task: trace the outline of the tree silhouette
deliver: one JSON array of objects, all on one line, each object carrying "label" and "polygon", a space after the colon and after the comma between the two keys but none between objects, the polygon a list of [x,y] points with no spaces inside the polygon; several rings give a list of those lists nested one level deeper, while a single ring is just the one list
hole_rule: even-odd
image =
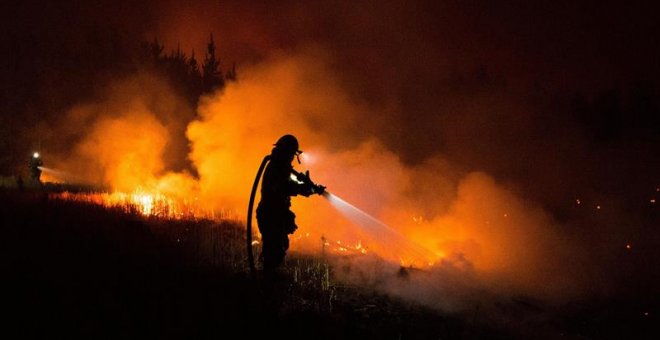
[{"label": "tree silhouette", "polygon": [[196,101],[202,93],[202,89],[203,84],[202,79],[202,74],[199,67],[199,64],[195,56],[194,48],[191,53],[191,56],[187,63],[188,65],[188,75],[190,87],[189,88],[189,93],[194,99]]},{"label": "tree silhouette", "polygon": [[155,36],[153,42],[142,42],[142,48],[144,53],[148,60],[155,61],[159,61],[162,57],[162,53],[164,49],[164,45],[160,44],[157,38]]},{"label": "tree silhouette", "polygon": [[235,61],[232,65],[232,68],[228,71],[227,72],[225,76],[226,81],[236,81],[237,79],[236,66]]},{"label": "tree silhouette", "polygon": [[220,66],[220,62],[217,57],[215,53],[216,49],[213,37],[213,34],[210,35],[210,40],[207,46],[207,52],[202,69],[203,92],[208,93],[216,89],[224,86],[224,77]]},{"label": "tree silhouette", "polygon": [[213,35],[211,33],[204,60],[200,65],[193,48],[189,57],[181,51],[180,44],[168,54],[163,53],[165,46],[155,38],[150,42],[145,42],[141,44],[142,51],[143,65],[166,77],[179,92],[187,99],[191,106],[195,106],[200,96],[224,87],[227,81],[237,81],[236,63],[233,63],[231,68],[224,75],[221,68],[220,60],[216,54],[216,47]]}]

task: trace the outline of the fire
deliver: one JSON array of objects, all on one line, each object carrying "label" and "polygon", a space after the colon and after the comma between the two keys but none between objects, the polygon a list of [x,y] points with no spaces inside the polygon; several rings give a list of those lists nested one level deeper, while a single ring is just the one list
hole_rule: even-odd
[{"label": "fire", "polygon": [[148,194],[134,194],[134,196],[132,200],[133,202],[137,202],[138,204],[142,209],[142,213],[145,215],[150,215],[153,210],[153,202],[154,198],[152,195]]},{"label": "fire", "polygon": [[[552,230],[551,220],[543,211],[498,183],[487,174],[476,172],[461,178],[444,158],[426,160],[415,167],[409,166],[377,139],[349,136],[362,121],[356,119],[365,108],[354,101],[335,81],[332,73],[320,68],[313,55],[299,59],[279,59],[246,72],[240,82],[228,86],[224,91],[200,101],[195,120],[187,126],[186,133],[191,150],[188,158],[196,170],[196,175],[166,172],[173,169],[165,152],[170,148],[170,128],[153,109],[151,102],[140,97],[124,98],[129,91],[119,91],[102,104],[80,109],[79,117],[102,117],[88,126],[86,137],[73,151],[71,164],[65,170],[116,191],[112,194],[71,194],[78,199],[134,211],[142,215],[178,218],[216,216],[199,207],[203,203],[212,208],[226,207],[244,213],[250,188],[258,165],[275,140],[285,132],[294,132],[304,146],[316,151],[313,158],[304,152],[301,170],[311,170],[318,180],[376,218],[354,213],[352,221],[318,198],[295,198],[293,209],[300,227],[317,233],[308,235],[299,231],[290,238],[309,238],[306,246],[296,245],[297,249],[340,254],[375,254],[392,262],[420,266],[451,262],[459,266],[466,263],[480,273],[496,273],[523,283],[546,277],[547,254],[554,254],[561,243]],[[573,197],[577,205],[587,206],[585,198]],[[178,112],[172,105],[172,117]],[[309,79],[324,79],[321,83]]]},{"label": "fire", "polygon": [[174,199],[158,192],[147,192],[141,189],[138,189],[131,193],[116,192],[110,193],[75,193],[67,192],[50,195],[52,198],[64,200],[82,202],[94,204],[109,208],[118,208],[127,212],[133,212],[148,217],[155,217],[173,219],[215,219],[216,217],[213,210],[208,210],[201,207],[196,200],[191,201]]},{"label": "fire", "polygon": [[[364,245],[362,240],[357,240],[355,243],[338,240],[332,241],[322,235],[317,239],[317,235],[310,232],[303,233],[299,234],[292,239],[292,241],[302,245],[306,248],[309,248],[310,241],[316,240],[321,240],[320,249],[323,253],[327,252],[339,255],[365,255],[369,252],[368,247]],[[308,249],[313,251],[315,249]]]}]

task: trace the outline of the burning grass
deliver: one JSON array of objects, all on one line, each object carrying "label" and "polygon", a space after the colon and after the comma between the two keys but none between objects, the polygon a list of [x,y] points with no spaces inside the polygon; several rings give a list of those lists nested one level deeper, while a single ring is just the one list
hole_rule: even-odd
[{"label": "burning grass", "polygon": [[14,311],[11,318],[23,331],[36,336],[59,333],[85,337],[155,334],[166,337],[196,337],[209,334],[220,335],[230,332],[253,335],[266,331],[294,338],[308,338],[309,334],[324,338],[387,337],[389,333],[447,335],[446,323],[427,324],[415,321],[403,323],[402,318],[418,315],[445,320],[435,312],[410,305],[352,285],[334,281],[333,268],[328,258],[291,253],[283,269],[284,279],[273,288],[247,277],[244,252],[245,228],[235,221],[184,218],[170,219],[160,215],[145,215],[142,209],[100,205],[93,201],[66,199],[40,192],[0,191],[0,206],[4,238],[7,243],[2,257],[9,267],[7,284],[14,293],[6,305]]},{"label": "burning grass", "polygon": [[[50,198],[67,201],[73,201],[94,204],[110,208],[117,208],[129,214],[140,214],[144,216],[168,219],[210,219],[214,220],[217,218],[214,211],[201,208],[197,198],[177,200],[158,192],[145,191],[139,188],[130,193],[117,192],[89,193],[64,192],[49,194]],[[222,217],[221,213],[218,217]]]},{"label": "burning grass", "polygon": [[164,214],[147,214],[138,207],[101,205],[91,200],[66,199],[39,191],[0,190],[0,216],[4,244],[1,259],[6,272],[5,286],[12,293],[5,302],[12,312],[9,322],[24,334],[37,337],[65,334],[70,337],[120,337],[145,335],[183,338],[243,334],[248,337],[259,336],[262,331],[291,338],[448,338],[512,338],[534,334],[563,334],[579,337],[615,338],[625,333],[639,339],[652,332],[653,304],[646,315],[635,315],[630,302],[616,301],[615,309],[605,301],[568,306],[560,313],[523,296],[510,300],[500,299],[493,304],[479,296],[471,296],[475,304],[463,313],[449,314],[382,293],[383,285],[397,284],[415,296],[415,279],[437,280],[451,278],[450,271],[434,272],[401,267],[380,258],[361,242],[349,245],[311,233],[294,234],[293,240],[316,239],[321,253],[313,256],[290,252],[283,269],[283,280],[272,287],[251,279],[246,273],[244,225],[236,221],[181,217],[171,219]]}]

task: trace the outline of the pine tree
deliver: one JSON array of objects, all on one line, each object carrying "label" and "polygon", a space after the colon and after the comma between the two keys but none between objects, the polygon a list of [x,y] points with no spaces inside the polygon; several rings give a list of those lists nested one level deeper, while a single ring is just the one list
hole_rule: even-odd
[{"label": "pine tree", "polygon": [[189,96],[192,103],[196,103],[197,100],[202,93],[203,89],[202,75],[200,71],[199,64],[195,56],[194,48],[191,53],[191,56],[188,60],[188,68],[189,90]]},{"label": "pine tree", "polygon": [[157,38],[155,36],[153,42],[147,44],[148,51],[150,55],[154,60],[158,60],[161,59],[161,55],[164,49],[164,45],[160,44]]},{"label": "pine tree", "polygon": [[141,44],[142,54],[142,61],[145,66],[157,67],[163,64],[165,58],[162,54],[165,46],[161,44],[156,37],[154,40],[150,42],[145,41]]},{"label": "pine tree", "polygon": [[208,93],[219,87],[224,87],[224,77],[222,71],[220,67],[220,63],[215,54],[215,49],[216,49],[213,37],[213,33],[210,36],[210,41],[207,46],[207,52],[202,69],[203,92]]},{"label": "pine tree", "polygon": [[194,49],[192,49],[191,56],[189,60],[188,61],[189,73],[190,71],[191,78],[195,78],[197,76],[201,77],[200,71],[199,69],[199,65],[196,59]]},{"label": "pine tree", "polygon": [[188,61],[186,55],[182,52],[180,48],[180,44],[178,44],[177,49],[172,51],[170,55],[167,59],[168,63],[168,72],[171,79],[177,83],[183,84],[188,82],[189,80]]},{"label": "pine tree", "polygon": [[226,81],[234,81],[234,83],[237,79],[236,67],[236,63],[235,62],[232,64],[232,68],[228,71],[227,72],[225,76]]}]

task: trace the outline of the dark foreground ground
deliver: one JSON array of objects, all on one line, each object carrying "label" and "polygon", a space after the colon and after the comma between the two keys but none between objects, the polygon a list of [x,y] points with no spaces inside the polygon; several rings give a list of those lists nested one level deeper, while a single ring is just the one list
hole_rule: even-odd
[{"label": "dark foreground ground", "polygon": [[[318,259],[291,256],[287,264],[288,276],[273,284],[251,279],[244,271],[243,228],[234,222],[174,221],[143,218],[138,214],[85,204],[48,199],[46,193],[0,190],[0,230],[2,277],[2,338],[238,338],[277,337],[311,339],[493,339],[530,338],[534,330],[519,331],[514,327],[487,325],[488,321],[478,322],[470,315],[450,315],[404,302],[357,287],[346,286],[333,281],[327,264]],[[658,339],[657,296],[644,301],[586,301],[542,316],[557,331],[539,333],[537,338],[598,339]],[[512,302],[504,309],[518,313],[538,313],[537,307],[523,302]],[[639,315],[639,303],[648,305],[650,315]]]}]

